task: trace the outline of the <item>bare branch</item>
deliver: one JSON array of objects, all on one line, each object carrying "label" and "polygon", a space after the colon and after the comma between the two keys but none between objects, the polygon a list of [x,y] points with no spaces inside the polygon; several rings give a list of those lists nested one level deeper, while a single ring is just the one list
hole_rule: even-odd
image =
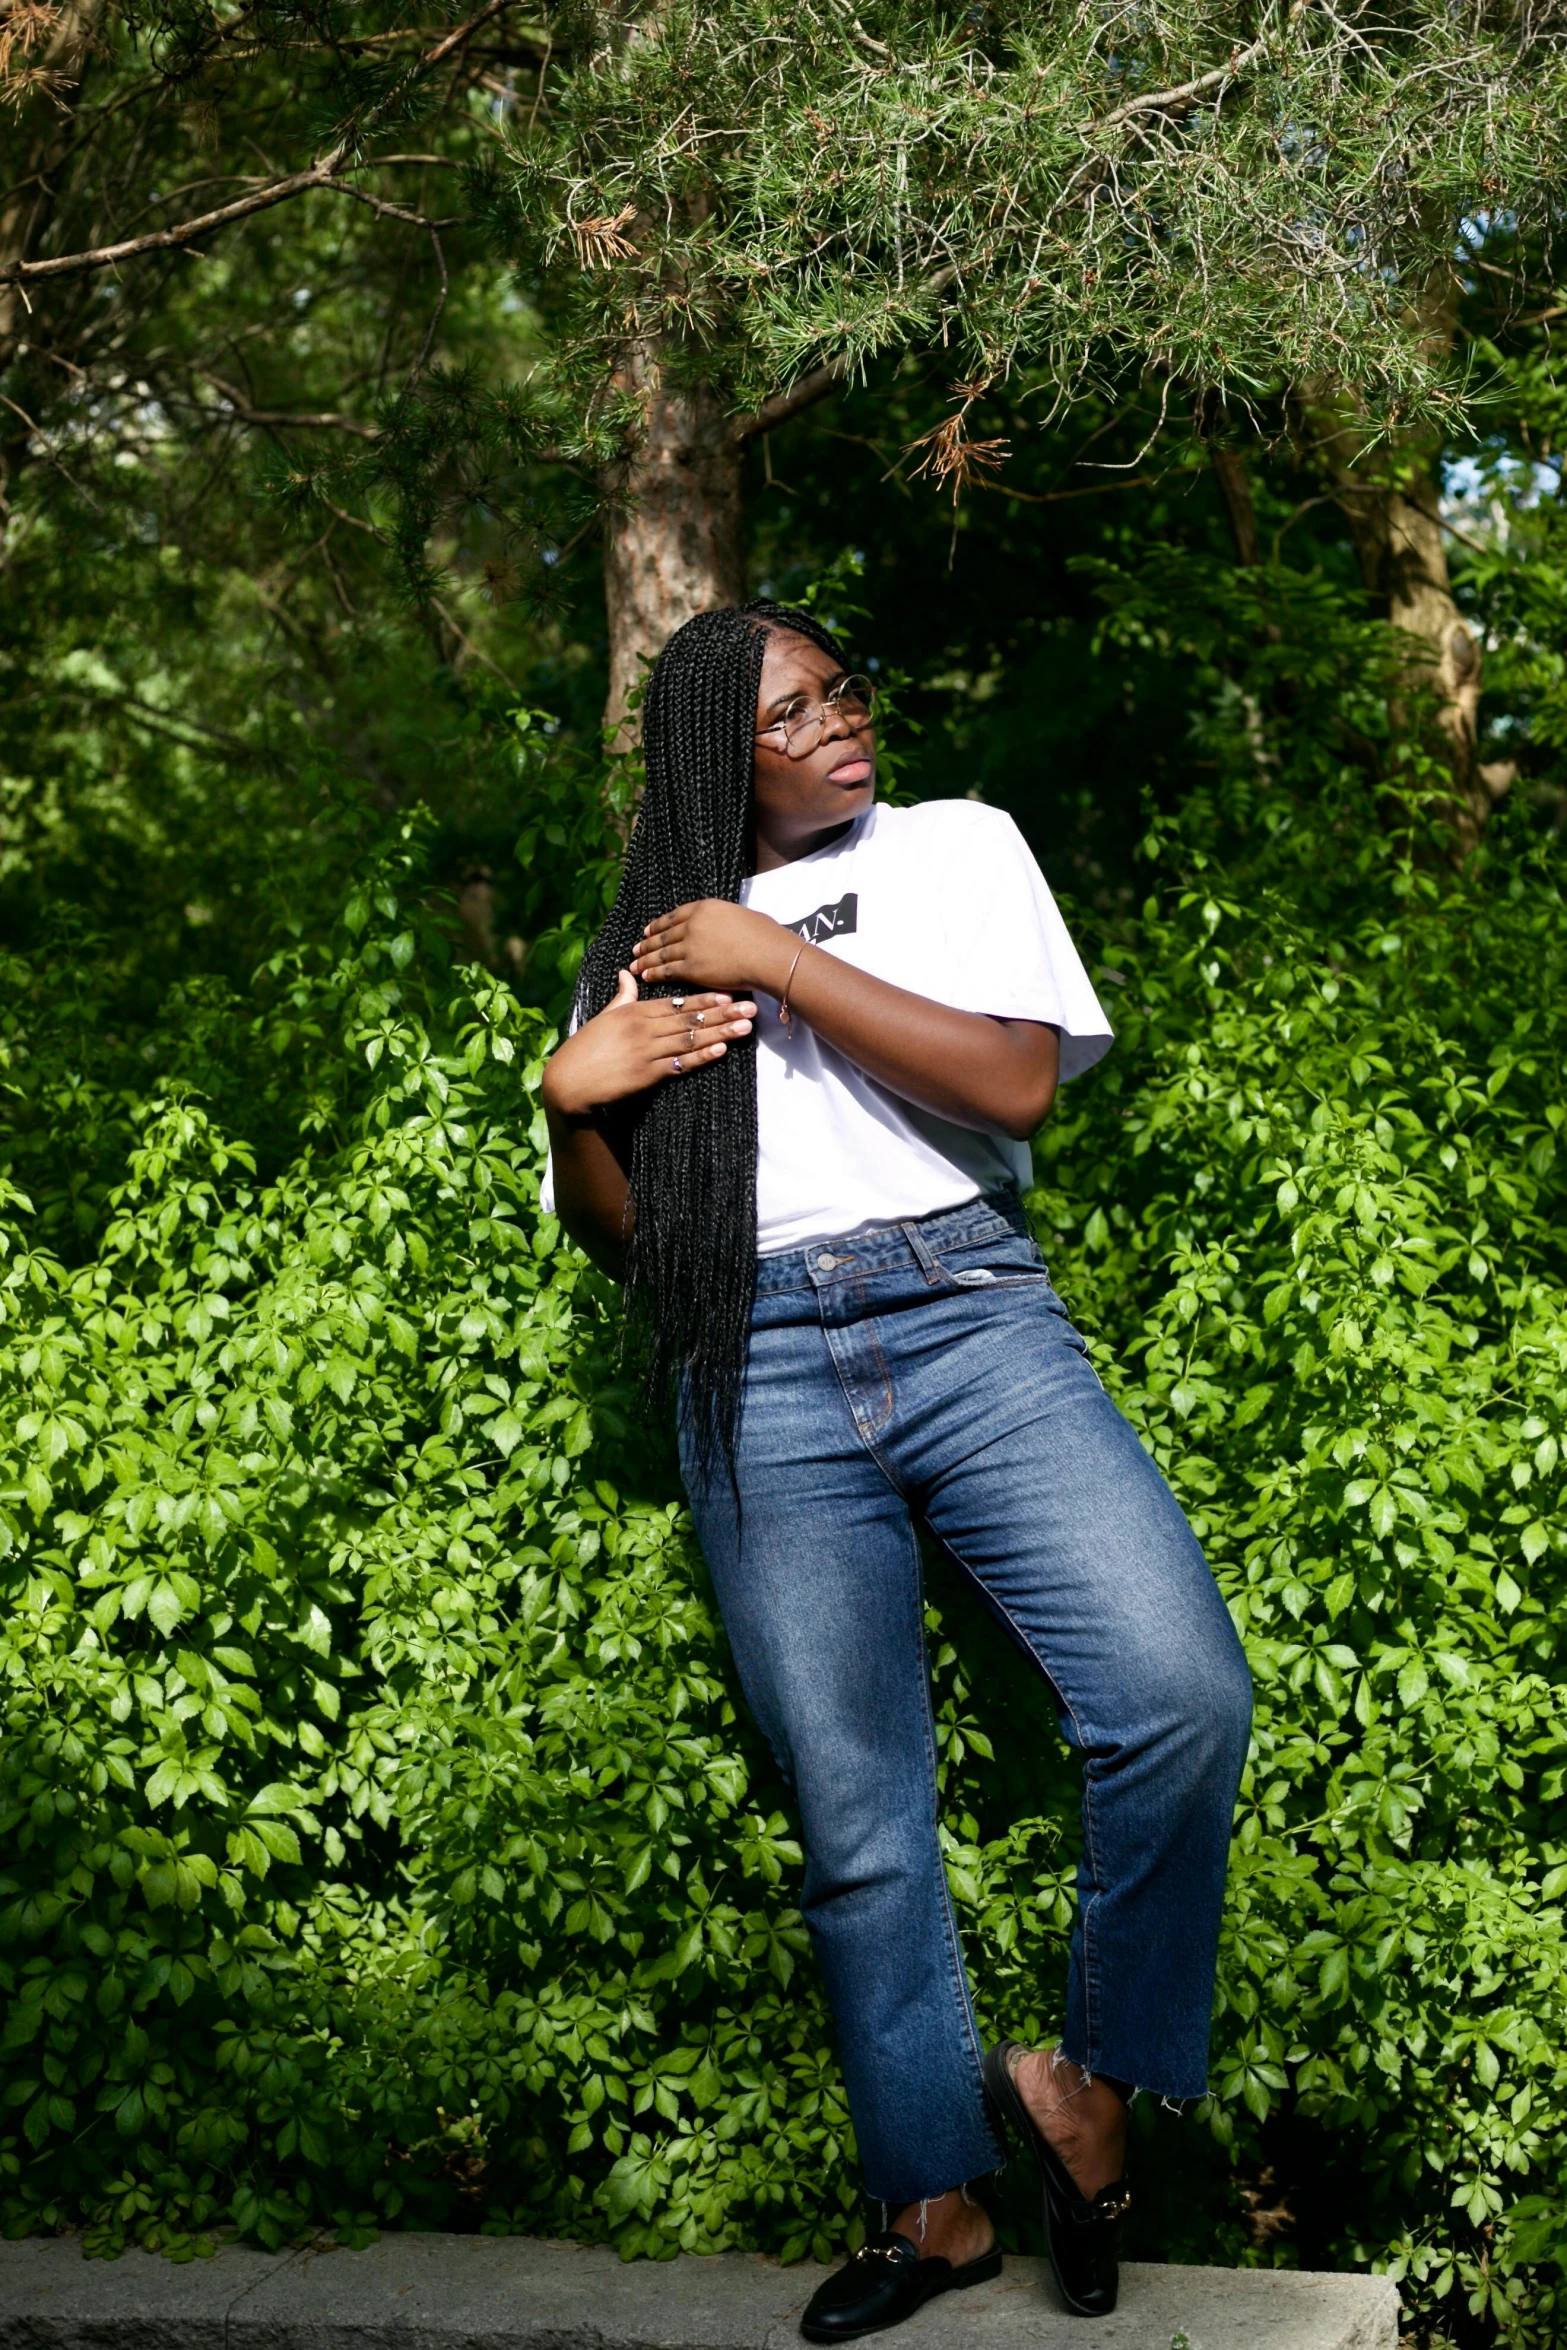
[{"label": "bare branch", "polygon": [[340,430],[368,439],[379,438],[380,427],[335,410],[311,413],[266,410],[253,407],[240,389],[208,369],[199,370],[203,379],[219,393],[226,404],[223,414],[225,420],[259,428],[320,428]]},{"label": "bare branch", "polygon": [[1092,485],[1084,485],[1042,493],[1026,492],[1007,482],[978,479],[972,484],[977,488],[1021,503],[1039,505],[1062,502],[1144,486],[1158,486],[1168,477],[1168,473],[1132,475],[1116,481]]},{"label": "bare branch", "polygon": [[328,498],[322,497],[320,502],[337,520],[354,529],[373,537],[383,544],[387,544],[387,534],[377,526],[350,513]]},{"label": "bare branch", "polygon": [[376,196],[341,179],[334,179],[324,184],[373,210],[378,216],[390,218],[432,232],[460,225],[461,217],[457,215],[434,219]]},{"label": "bare branch", "polygon": [[[745,443],[782,425],[838,388],[850,374],[850,362],[834,359],[803,375],[792,387],[772,397],[749,416],[736,420],[732,428],[735,440]],[[947,265],[935,271],[924,280],[918,291],[930,296],[942,294],[958,275],[955,266]]]},{"label": "bare branch", "polygon": [[[0,267],[0,283],[27,283],[115,266],[122,261],[155,252],[185,249],[204,236],[316,188],[334,186],[375,208],[429,229],[434,223],[349,187],[335,176],[348,163],[355,143],[391,99],[385,99],[360,122],[351,126],[328,153],[304,170],[277,178],[231,203],[159,231],[74,253],[31,261],[17,260]],[[487,6],[442,39],[410,71],[410,77],[430,72],[479,27],[515,4],[515,0],[487,0]]]},{"label": "bare branch", "polygon": [[328,184],[346,156],[349,143],[345,140],[327,156],[303,171],[282,177],[229,204],[163,230],[70,254],[12,263],[0,270],[0,282],[26,283],[114,266],[121,261],[154,252],[181,249],[205,235],[312,189]]},{"label": "bare branch", "polygon": [[63,681],[63,690],[79,699],[108,708],[121,709],[132,722],[148,727],[188,749],[202,750],[211,745],[248,764],[268,764],[267,754],[258,747],[182,715],[175,717],[147,705],[132,693],[112,691],[73,677]]},{"label": "bare branch", "polygon": [[223,227],[318,187],[347,195],[381,215],[430,231],[458,224],[456,215],[437,221],[377,197],[334,176],[347,155],[347,140],[307,170],[276,180],[234,202],[166,229],[69,255],[13,263],[0,269],[0,283],[34,281],[114,266],[122,261],[157,251],[182,249]]},{"label": "bare branch", "polygon": [[488,4],[464,24],[455,29],[425,55],[419,69],[427,71],[440,62],[483,24],[502,13],[513,4],[513,0],[488,0]]},{"label": "bare branch", "polygon": [[823,365],[803,376],[789,389],[774,396],[749,416],[736,420],[732,428],[734,440],[743,444],[782,425],[838,388],[844,380],[847,370],[843,363],[835,361]]},{"label": "bare branch", "polygon": [[1083,126],[1089,133],[1102,133],[1139,114],[1169,109],[1189,103],[1244,73],[1262,53],[1266,45],[1266,36],[1259,38],[1242,51],[1235,52],[1224,66],[1212,70],[1184,84],[1130,100],[1096,122]]},{"label": "bare branch", "polygon": [[419,354],[404,385],[404,393],[411,391],[421,376],[429,358],[437,328],[449,295],[449,280],[447,266],[439,237],[435,232],[435,224],[431,224],[431,240],[440,276],[440,291],[430,318]]},{"label": "bare branch", "polygon": [[433,608],[465,651],[482,666],[488,670],[512,692],[517,693],[522,690],[464,631],[448,607],[437,597],[432,596],[431,601]]}]

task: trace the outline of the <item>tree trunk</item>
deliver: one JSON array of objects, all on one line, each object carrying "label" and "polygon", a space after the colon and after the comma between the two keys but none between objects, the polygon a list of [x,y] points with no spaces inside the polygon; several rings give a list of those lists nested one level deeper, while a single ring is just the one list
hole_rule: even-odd
[{"label": "tree trunk", "polygon": [[1251,487],[1244,459],[1237,451],[1214,445],[1210,451],[1210,462],[1224,502],[1231,530],[1238,566],[1250,568],[1258,566],[1261,558]]},{"label": "tree trunk", "polygon": [[1482,666],[1479,647],[1454,598],[1442,530],[1433,452],[1411,443],[1375,448],[1355,400],[1340,390],[1318,386],[1301,407],[1309,435],[1335,501],[1345,515],[1365,584],[1392,624],[1418,641],[1425,655],[1409,669],[1411,687],[1435,693],[1456,791],[1453,825],[1461,850],[1473,848],[1496,802],[1505,795],[1518,771],[1512,762],[1481,763],[1476,753]]},{"label": "tree trunk", "polygon": [[627,749],[635,739],[636,723],[629,706],[645,667],[675,629],[697,612],[741,601],[745,591],[741,483],[744,445],[731,418],[707,386],[672,383],[664,350],[646,341],[632,345],[617,380],[636,397],[645,424],[632,456],[608,471],[602,485],[606,500],[604,565],[611,675],[605,713],[606,734],[614,748]]}]

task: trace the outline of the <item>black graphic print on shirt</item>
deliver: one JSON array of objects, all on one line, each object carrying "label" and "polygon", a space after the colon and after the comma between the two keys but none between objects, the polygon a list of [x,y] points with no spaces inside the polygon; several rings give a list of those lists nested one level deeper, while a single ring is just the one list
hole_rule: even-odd
[{"label": "black graphic print on shirt", "polygon": [[834,903],[821,906],[807,917],[781,925],[801,937],[806,943],[821,944],[833,938],[857,932],[857,892],[849,892]]}]

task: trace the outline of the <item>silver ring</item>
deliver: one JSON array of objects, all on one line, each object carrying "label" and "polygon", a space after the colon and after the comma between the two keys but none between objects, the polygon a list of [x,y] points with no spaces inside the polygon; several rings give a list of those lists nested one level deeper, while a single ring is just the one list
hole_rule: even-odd
[{"label": "silver ring", "polygon": [[682,994],[677,994],[671,1000],[673,1009],[680,1013],[685,1007],[686,997]]},{"label": "silver ring", "polygon": [[672,1061],[672,1073],[682,1073],[682,1064],[679,1058],[675,1057]]},{"label": "silver ring", "polygon": [[694,1028],[700,1028],[704,1021],[705,1017],[705,1012],[699,1012],[694,1015]]},{"label": "silver ring", "polygon": [[694,1023],[689,1031],[688,1040],[688,1051],[694,1051],[697,1043],[697,1030]]}]

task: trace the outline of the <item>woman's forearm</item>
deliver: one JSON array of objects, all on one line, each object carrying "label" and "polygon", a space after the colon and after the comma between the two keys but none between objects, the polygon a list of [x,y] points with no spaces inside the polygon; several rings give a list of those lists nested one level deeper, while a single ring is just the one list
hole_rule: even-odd
[{"label": "woman's forearm", "polygon": [[545,1107],[549,1131],[556,1214],[572,1240],[606,1273],[622,1281],[633,1221],[627,1176],[598,1123],[590,1116],[572,1116],[552,1107],[546,1095]]},{"label": "woman's forearm", "polygon": [[782,998],[825,1039],[888,1089],[955,1122],[1026,1138],[1037,1128],[1052,1104],[1059,1071],[1059,1032],[1048,1024],[958,1011],[854,968],[765,915],[723,900],[690,902],[647,925],[629,969],[643,985],[672,981],[705,987],[745,985]]},{"label": "woman's forearm", "polygon": [[1052,1106],[1059,1075],[1059,1032],[1049,1025],[959,1011],[866,974],[809,945],[799,957],[789,989],[790,1008],[880,1084],[921,1106],[964,1125],[995,1129],[1025,1140],[1037,1129]]}]

